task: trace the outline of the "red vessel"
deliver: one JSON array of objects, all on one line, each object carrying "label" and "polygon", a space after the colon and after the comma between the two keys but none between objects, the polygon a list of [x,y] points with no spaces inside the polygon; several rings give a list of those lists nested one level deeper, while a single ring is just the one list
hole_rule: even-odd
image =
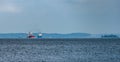
[{"label": "red vessel", "polygon": [[35,38],[35,36],[28,36],[28,38]]},{"label": "red vessel", "polygon": [[29,32],[28,34],[28,38],[35,38],[35,36],[31,33],[33,32]]}]

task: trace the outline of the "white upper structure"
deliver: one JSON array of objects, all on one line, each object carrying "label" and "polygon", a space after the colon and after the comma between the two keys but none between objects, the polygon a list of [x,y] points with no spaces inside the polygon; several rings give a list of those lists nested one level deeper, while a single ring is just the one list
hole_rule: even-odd
[{"label": "white upper structure", "polygon": [[38,36],[42,36],[42,33],[39,33]]}]

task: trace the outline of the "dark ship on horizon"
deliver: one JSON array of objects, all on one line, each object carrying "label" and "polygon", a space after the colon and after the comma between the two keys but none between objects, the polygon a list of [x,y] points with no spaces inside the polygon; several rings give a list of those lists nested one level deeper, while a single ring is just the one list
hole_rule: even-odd
[{"label": "dark ship on horizon", "polygon": [[119,36],[111,34],[109,35],[102,35],[101,38],[119,38]]}]

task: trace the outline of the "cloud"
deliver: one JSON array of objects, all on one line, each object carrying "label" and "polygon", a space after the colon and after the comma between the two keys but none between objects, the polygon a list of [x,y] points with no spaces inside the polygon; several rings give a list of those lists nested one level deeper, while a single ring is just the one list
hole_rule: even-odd
[{"label": "cloud", "polygon": [[20,9],[16,6],[7,4],[5,5],[0,6],[0,12],[4,12],[15,13],[20,12]]},{"label": "cloud", "polygon": [[7,13],[17,13],[21,11],[20,6],[19,8],[15,2],[15,0],[0,0],[0,12],[4,13],[2,12]]}]

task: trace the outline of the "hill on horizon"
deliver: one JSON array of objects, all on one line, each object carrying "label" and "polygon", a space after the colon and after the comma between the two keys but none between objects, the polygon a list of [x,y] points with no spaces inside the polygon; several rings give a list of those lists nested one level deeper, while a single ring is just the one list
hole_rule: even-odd
[{"label": "hill on horizon", "polygon": [[[52,33],[41,33],[43,34],[43,38],[85,38],[91,36],[91,34],[85,33],[72,33],[66,34]],[[27,35],[29,34],[25,33],[1,33],[0,36],[0,38],[27,38]],[[33,33],[33,35],[37,36],[39,34],[37,33]]]},{"label": "hill on horizon", "polygon": [[[43,34],[42,38],[101,38],[102,35],[106,35],[104,34],[96,34],[82,33],[72,33],[66,34],[52,33],[41,33]],[[0,33],[0,38],[27,38],[28,34],[26,33]],[[33,35],[37,37],[38,33],[33,33]],[[116,35],[120,37],[120,34],[114,34]]]}]

